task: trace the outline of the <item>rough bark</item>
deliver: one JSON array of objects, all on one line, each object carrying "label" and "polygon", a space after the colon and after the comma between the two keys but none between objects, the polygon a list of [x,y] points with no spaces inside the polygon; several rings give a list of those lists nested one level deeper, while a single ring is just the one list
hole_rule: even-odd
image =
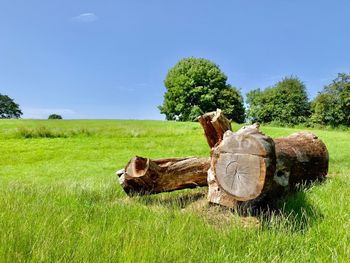
[{"label": "rough bark", "polygon": [[210,158],[204,158],[189,157],[185,158],[171,158],[152,160],[136,156],[130,160],[125,169],[117,172],[121,184],[125,192],[129,195],[136,195],[153,194],[163,192],[167,192],[187,188],[193,188],[207,185],[207,172],[210,166]]},{"label": "rough bark", "polygon": [[273,140],[269,137],[259,132],[259,125],[251,125],[253,126],[244,127],[235,133],[228,131],[225,134],[222,142],[212,150],[211,167],[208,173],[208,177],[209,193],[208,198],[210,202],[219,204],[233,208],[243,204],[249,204],[253,205],[278,198],[287,193],[294,190],[301,184],[305,184],[319,180],[323,180],[328,172],[328,153],[325,144],[313,134],[308,132],[297,133],[287,137]]},{"label": "rough bark", "polygon": [[228,130],[232,130],[231,127],[230,121],[226,118],[220,109],[216,109],[218,110],[215,112],[210,112],[198,117],[198,120],[204,130],[205,136],[209,145],[211,148],[213,147],[223,139],[223,137],[224,133]]},{"label": "rough bark", "polygon": [[301,184],[307,184],[316,181],[322,181],[326,176],[328,171],[329,155],[326,146],[315,134],[308,132],[298,132],[284,138],[278,138],[274,140],[276,151],[276,170],[274,180],[280,185],[289,188],[291,191]]},{"label": "rough bark", "polygon": [[329,158],[326,145],[313,134],[308,132],[296,133],[284,138],[279,138],[274,140],[260,132],[258,123],[242,128],[236,132],[232,132],[230,123],[219,109],[215,112],[206,113],[198,119],[204,130],[208,143],[211,148],[211,158],[197,158],[193,157],[181,158],[172,158],[153,160],[136,156],[130,160],[125,168],[117,172],[121,184],[128,195],[139,194],[152,194],[209,185],[208,198],[210,202],[234,208],[244,205],[249,206],[280,199],[282,195],[295,190],[300,185],[324,179],[327,174]]}]

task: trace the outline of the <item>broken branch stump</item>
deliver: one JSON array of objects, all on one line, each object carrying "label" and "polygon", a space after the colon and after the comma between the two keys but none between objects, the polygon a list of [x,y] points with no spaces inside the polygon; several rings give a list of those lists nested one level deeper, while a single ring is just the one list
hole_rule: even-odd
[{"label": "broken branch stump", "polygon": [[232,130],[230,122],[224,115],[220,109],[219,110],[218,108],[216,112],[212,112],[206,113],[198,118],[198,120],[204,130],[205,136],[210,147],[211,148],[213,147],[223,139],[223,137],[224,133],[228,130]]},{"label": "broken branch stump", "polygon": [[204,158],[189,157],[183,158],[169,158],[154,160],[137,156],[130,160],[125,169],[117,172],[119,176],[119,180],[125,192],[129,195],[139,194],[140,195],[174,191],[186,188],[194,188],[200,186],[207,186],[207,172],[210,166],[210,158]]}]

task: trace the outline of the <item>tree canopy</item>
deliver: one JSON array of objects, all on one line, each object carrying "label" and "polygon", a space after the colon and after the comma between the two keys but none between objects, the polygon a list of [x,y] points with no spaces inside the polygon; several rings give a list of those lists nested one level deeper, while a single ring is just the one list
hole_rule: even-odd
[{"label": "tree canopy", "polygon": [[166,120],[194,121],[200,115],[206,112],[213,111],[219,108],[224,112],[226,116],[236,122],[242,123],[245,117],[244,112],[243,99],[239,91],[227,83],[227,76],[220,70],[219,66],[206,59],[194,57],[181,59],[174,67],[169,70],[164,83],[167,90],[164,95],[164,101],[162,106],[159,106],[161,113],[166,115]]},{"label": "tree canopy", "polygon": [[14,100],[9,97],[10,96],[0,94],[0,117],[1,119],[18,118],[22,115],[22,111],[20,110],[19,105],[14,102]]},{"label": "tree canopy", "polygon": [[275,85],[264,90],[256,89],[247,93],[247,101],[249,105],[248,118],[253,121],[268,122],[277,122],[283,124],[295,124],[306,121],[310,114],[310,104],[309,104],[305,86],[297,77],[286,77]]},{"label": "tree canopy", "polygon": [[312,122],[324,125],[329,125],[334,126],[343,125],[350,126],[350,75],[345,73],[339,73],[337,78],[332,81],[332,83],[326,86],[323,91],[319,93],[317,97],[313,100],[312,105],[312,116],[311,118]]}]

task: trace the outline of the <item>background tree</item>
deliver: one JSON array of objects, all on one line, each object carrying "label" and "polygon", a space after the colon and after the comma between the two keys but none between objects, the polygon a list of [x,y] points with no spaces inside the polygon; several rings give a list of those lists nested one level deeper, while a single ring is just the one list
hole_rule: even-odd
[{"label": "background tree", "polygon": [[49,115],[48,119],[62,119],[62,116],[58,114],[53,114]]},{"label": "background tree", "polygon": [[247,101],[249,105],[248,116],[252,121],[269,122],[274,121],[283,124],[295,124],[305,122],[310,115],[310,104],[309,104],[305,86],[297,77],[286,77],[275,85],[262,91],[259,89],[253,90],[247,93]]},{"label": "background tree", "polygon": [[162,106],[159,106],[161,113],[166,115],[166,120],[194,121],[200,115],[206,112],[213,111],[218,108],[222,109],[226,116],[236,122],[240,123],[244,121],[244,112],[243,99],[239,91],[226,83],[227,77],[216,64],[206,59],[193,57],[180,60],[173,68],[169,70],[164,83],[167,90],[164,95],[164,101]]},{"label": "background tree", "polygon": [[20,118],[21,114],[22,116],[22,111],[20,110],[19,105],[14,102],[14,100],[9,97],[10,96],[0,94],[0,118],[4,119],[15,118]]},{"label": "background tree", "polygon": [[339,73],[337,78],[332,81],[332,83],[325,87],[323,91],[316,97],[312,103],[312,114],[311,121],[318,124],[335,126],[342,125],[350,126],[350,75],[345,73]]}]

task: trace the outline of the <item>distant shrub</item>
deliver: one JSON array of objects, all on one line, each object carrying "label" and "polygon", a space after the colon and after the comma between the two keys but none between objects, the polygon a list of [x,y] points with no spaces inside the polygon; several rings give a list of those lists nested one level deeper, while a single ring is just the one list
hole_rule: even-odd
[{"label": "distant shrub", "polygon": [[53,114],[49,115],[48,119],[63,119],[61,115],[57,114]]}]

